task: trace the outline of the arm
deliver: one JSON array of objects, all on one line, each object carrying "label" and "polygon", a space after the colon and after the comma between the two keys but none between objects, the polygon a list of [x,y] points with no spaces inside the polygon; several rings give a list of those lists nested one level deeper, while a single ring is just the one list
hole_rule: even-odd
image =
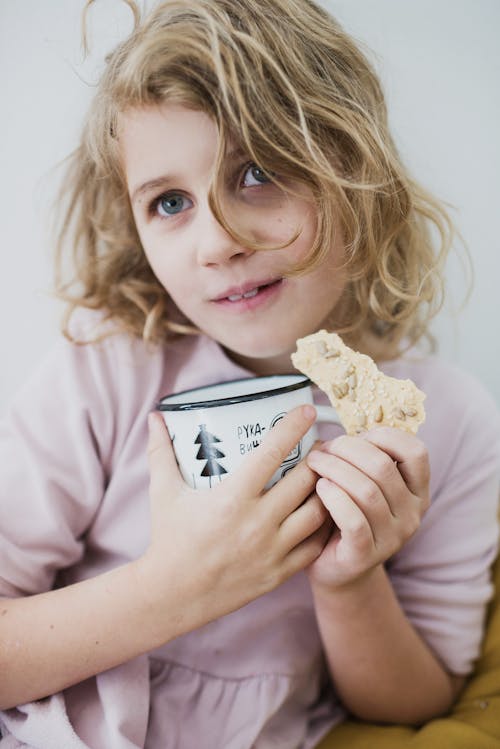
[{"label": "arm", "polygon": [[397,723],[418,724],[444,713],[449,709],[463,684],[463,678],[448,674],[409,622],[399,604],[383,567],[379,565],[356,584],[337,591],[335,596],[319,589],[313,589],[319,626],[326,649],[330,671],[340,697],[351,713],[364,720]]},{"label": "arm", "polygon": [[53,591],[19,599],[3,599],[0,604],[0,707],[4,709],[51,694],[162,644],[235,609],[271,589],[315,560],[326,542],[327,528],[323,527],[326,514],[319,499],[312,494],[316,476],[303,462],[267,493],[269,501],[259,502],[267,480],[314,421],[314,411],[298,408],[279,423],[239,469],[216,488],[202,492],[189,489],[180,476],[166,428],[157,413],[151,418],[150,447],[152,539],[142,558],[94,578]]},{"label": "arm", "polygon": [[309,454],[309,463],[322,477],[317,486],[318,493],[328,508],[338,528],[320,557],[310,568],[310,577],[319,624],[331,673],[337,689],[347,708],[358,717],[369,720],[416,724],[447,712],[463,681],[449,675],[407,619],[396,597],[382,564],[403,546],[415,532],[429,503],[429,469],[426,451],[422,443],[411,435],[383,428],[356,438],[343,437],[326,445],[323,451]]},{"label": "arm", "polygon": [[[83,582],[52,591],[22,598],[0,600],[0,709],[6,709],[47,696],[130,659],[153,646],[154,639],[147,625],[149,615],[137,566],[134,562]],[[175,635],[175,631],[167,621],[164,631],[165,640]]]}]

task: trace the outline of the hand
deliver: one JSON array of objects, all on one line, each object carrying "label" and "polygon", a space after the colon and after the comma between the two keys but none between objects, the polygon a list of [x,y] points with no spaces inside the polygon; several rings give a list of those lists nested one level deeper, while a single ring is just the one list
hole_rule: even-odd
[{"label": "hand", "polygon": [[354,584],[400,549],[419,527],[423,515],[429,504],[429,466],[427,452],[422,442],[412,435],[393,428],[381,427],[355,437],[343,436],[323,444],[322,449],[311,451],[306,459],[309,466],[320,475],[315,488],[337,527],[320,556],[308,570],[312,584],[331,590]]},{"label": "hand", "polygon": [[288,454],[311,426],[315,417],[315,410],[307,406],[294,409],[273,428],[259,447],[246,458],[239,468],[214,488],[196,491],[185,483],[179,471],[168,433],[161,416],[151,413],[149,450],[151,479],[150,488],[152,523],[151,543],[141,562],[156,604],[165,596],[165,605],[172,607],[172,591],[175,591],[172,615],[182,617],[181,630],[186,631],[233,610],[277,586],[290,576],[309,565],[321,553],[330,531],[324,524],[329,515],[314,491],[317,476],[303,461],[265,493],[264,486]]}]

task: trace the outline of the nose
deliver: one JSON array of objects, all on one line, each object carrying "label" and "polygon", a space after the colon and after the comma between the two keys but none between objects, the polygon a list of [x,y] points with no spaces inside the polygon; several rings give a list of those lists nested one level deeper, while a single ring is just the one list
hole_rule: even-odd
[{"label": "nose", "polygon": [[223,265],[238,258],[242,259],[247,256],[253,254],[254,250],[250,249],[238,244],[234,237],[228,232],[216,218],[209,207],[207,205],[204,210],[199,212],[197,224],[198,224],[197,237],[197,258],[199,264],[206,267]]}]

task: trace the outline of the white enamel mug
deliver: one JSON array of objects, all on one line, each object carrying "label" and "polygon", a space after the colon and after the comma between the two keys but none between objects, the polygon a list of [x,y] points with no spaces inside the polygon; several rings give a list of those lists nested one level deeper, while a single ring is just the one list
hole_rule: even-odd
[{"label": "white enamel mug", "polygon": [[[310,380],[302,375],[292,374],[249,378],[225,382],[176,393],[162,398],[156,408],[161,412],[170,434],[181,473],[188,484],[195,488],[212,487],[221,481],[239,465],[245,456],[257,448],[266,435],[283,416],[294,407],[308,403],[314,405]],[[314,424],[283,462],[266,486],[268,488],[285,475],[311,448],[318,436]],[[337,413],[332,407],[315,405],[319,420],[339,424]]]}]

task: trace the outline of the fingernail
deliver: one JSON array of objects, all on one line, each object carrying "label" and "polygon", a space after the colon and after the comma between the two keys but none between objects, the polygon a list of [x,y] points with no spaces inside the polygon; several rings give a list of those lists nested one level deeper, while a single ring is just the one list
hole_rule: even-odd
[{"label": "fingernail", "polygon": [[302,409],[303,415],[306,419],[311,420],[316,418],[316,410],[312,405],[306,404],[308,405],[304,405]]}]

